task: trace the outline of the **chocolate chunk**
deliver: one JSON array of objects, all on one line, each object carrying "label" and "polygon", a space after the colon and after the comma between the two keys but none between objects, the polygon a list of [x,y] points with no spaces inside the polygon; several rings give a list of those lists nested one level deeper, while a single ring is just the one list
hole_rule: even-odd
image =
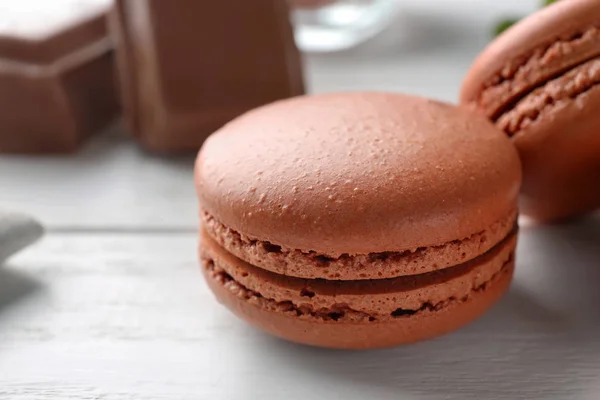
[{"label": "chocolate chunk", "polygon": [[105,126],[117,115],[119,108],[116,93],[113,60],[113,47],[107,32],[105,16],[107,8],[107,1],[62,0],[57,2],[36,2],[34,7],[30,1],[19,1],[3,9],[5,13],[0,24],[0,153],[35,153],[66,152],[75,150],[84,139]]},{"label": "chocolate chunk", "polygon": [[127,121],[135,137],[148,149],[155,151],[196,151],[208,135],[230,120],[250,109],[280,99],[302,94],[304,90],[300,56],[294,41],[287,2],[280,0],[259,0],[247,1],[231,0],[209,1],[187,0],[168,1],[160,0],[117,0],[110,24],[116,44],[123,99]]}]

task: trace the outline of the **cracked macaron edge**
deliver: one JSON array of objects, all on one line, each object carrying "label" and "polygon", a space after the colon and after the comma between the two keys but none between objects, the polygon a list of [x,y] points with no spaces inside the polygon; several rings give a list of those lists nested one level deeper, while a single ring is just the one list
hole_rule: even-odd
[{"label": "cracked macaron edge", "polygon": [[518,212],[516,207],[508,212],[506,216],[489,226],[486,230],[472,234],[468,237],[455,240],[436,246],[430,246],[398,252],[385,252],[351,255],[345,254],[340,257],[332,257],[314,252],[306,252],[296,249],[285,248],[276,244],[250,237],[227,227],[205,211],[200,211],[202,229],[218,244],[237,257],[255,266],[280,274],[302,278],[315,279],[320,278],[332,280],[361,280],[394,278],[399,276],[414,275],[439,270],[459,264],[472,259],[488,251],[508,236],[517,224]]}]

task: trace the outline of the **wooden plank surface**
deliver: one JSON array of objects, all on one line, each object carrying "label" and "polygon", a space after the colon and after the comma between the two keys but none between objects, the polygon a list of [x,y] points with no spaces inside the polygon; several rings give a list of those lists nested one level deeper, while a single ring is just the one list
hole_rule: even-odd
[{"label": "wooden plank surface", "polygon": [[267,336],[245,325],[216,303],[203,282],[195,258],[196,236],[192,234],[55,234],[16,258],[0,272],[0,398],[12,399],[278,399],[459,399],[597,399],[600,373],[600,289],[599,247],[600,217],[586,222],[553,228],[524,228],[518,256],[517,278],[508,295],[489,314],[467,328],[437,340],[395,349],[365,352],[328,351],[290,344]]}]

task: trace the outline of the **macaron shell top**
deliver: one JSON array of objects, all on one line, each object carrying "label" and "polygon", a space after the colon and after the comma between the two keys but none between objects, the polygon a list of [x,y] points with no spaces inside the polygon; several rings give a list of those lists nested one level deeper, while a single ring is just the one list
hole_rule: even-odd
[{"label": "macaron shell top", "polygon": [[252,111],[228,124],[206,141],[197,159],[196,182],[201,208],[226,226],[245,235],[289,248],[316,252],[332,256],[388,251],[400,251],[441,244],[471,236],[507,216],[515,208],[521,178],[520,166],[516,152],[507,138],[485,119],[440,102],[401,95],[371,92],[357,92],[301,97],[282,101]]},{"label": "macaron shell top", "polygon": [[560,73],[600,54],[600,0],[565,0],[556,3],[532,15],[511,28],[489,45],[473,64],[463,85],[461,93],[461,103],[475,105],[491,118],[495,118],[511,101],[530,89]]}]

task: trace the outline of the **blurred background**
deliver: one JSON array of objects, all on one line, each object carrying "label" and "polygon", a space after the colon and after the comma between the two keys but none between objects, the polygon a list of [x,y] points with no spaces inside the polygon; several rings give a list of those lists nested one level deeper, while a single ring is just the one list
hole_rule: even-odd
[{"label": "blurred background", "polygon": [[[307,92],[312,93],[365,89],[405,92],[456,102],[461,81],[473,59],[493,39],[497,25],[508,18],[519,18],[539,8],[540,0],[364,0],[337,1],[298,0],[291,17],[294,22],[296,39],[303,52],[304,78]],[[74,153],[66,155],[0,155],[0,206],[25,211],[38,217],[49,229],[120,228],[168,227],[183,229],[196,229],[196,207],[192,179],[193,151],[186,156],[165,156],[145,152],[129,139],[129,129],[118,119],[112,127],[96,134]],[[22,0],[18,1],[0,0],[0,35],[21,35],[31,40],[58,29],[69,19],[95,13],[112,5],[111,0]]]}]

